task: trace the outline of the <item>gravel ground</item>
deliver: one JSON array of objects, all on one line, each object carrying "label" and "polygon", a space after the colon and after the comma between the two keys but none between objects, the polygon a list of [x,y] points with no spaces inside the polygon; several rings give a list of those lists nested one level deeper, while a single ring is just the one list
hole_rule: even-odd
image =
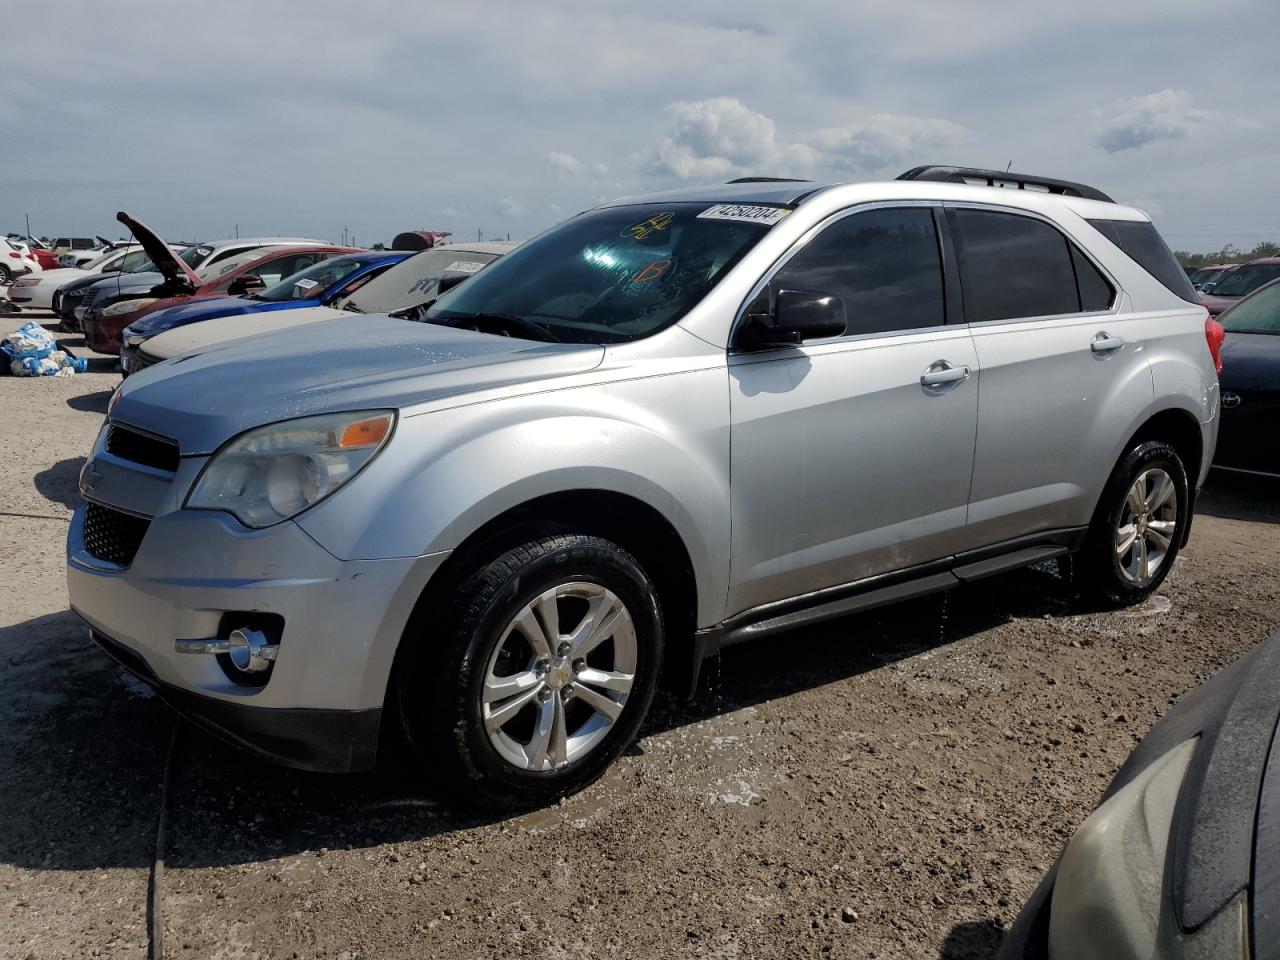
[{"label": "gravel ground", "polygon": [[[597,785],[553,808],[509,819],[460,818],[442,809],[408,776],[319,777],[276,769],[179,725],[174,756],[161,913],[166,956],[227,958],[572,957],[989,957],[1021,904],[1140,736],[1181,694],[1280,626],[1280,484],[1214,479],[1205,490],[1191,543],[1161,592],[1140,608],[1114,613],[1086,613],[1052,569],[1029,570],[912,603],[727,651],[692,704],[661,696],[639,742]],[[164,761],[175,719],[165,707],[96,651],[66,607],[62,546],[78,473],[118,376],[104,357],[85,376],[35,381],[0,376],[0,753],[0,958],[146,957],[146,894]]]}]

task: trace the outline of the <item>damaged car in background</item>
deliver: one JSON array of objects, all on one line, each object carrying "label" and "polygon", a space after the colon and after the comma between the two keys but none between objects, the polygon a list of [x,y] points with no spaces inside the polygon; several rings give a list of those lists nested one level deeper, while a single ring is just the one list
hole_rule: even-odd
[{"label": "damaged car in background", "polygon": [[335,256],[304,267],[274,284],[234,296],[195,298],[155,309],[124,328],[120,353],[122,371],[126,376],[135,369],[139,350],[149,339],[163,332],[197,323],[235,316],[291,311],[324,305],[342,297],[349,296],[389,268],[411,255],[406,252],[366,251]]},{"label": "damaged car in background", "polygon": [[[141,369],[167,359],[245,337],[357,314],[389,314],[413,318],[441,293],[463,282],[519,244],[507,241],[456,244],[421,251],[398,263],[349,292],[344,282],[333,296],[325,296],[319,304],[309,300],[288,302],[295,309],[268,311],[242,308],[224,313],[219,301],[175,307],[146,319],[167,327],[172,317],[175,327],[152,335],[150,325],[132,333],[126,329],[122,360],[127,356],[130,369]],[[207,313],[219,314],[213,319],[203,319]],[[281,292],[288,294],[290,289],[282,283]],[[201,322],[187,324],[191,317]]]}]

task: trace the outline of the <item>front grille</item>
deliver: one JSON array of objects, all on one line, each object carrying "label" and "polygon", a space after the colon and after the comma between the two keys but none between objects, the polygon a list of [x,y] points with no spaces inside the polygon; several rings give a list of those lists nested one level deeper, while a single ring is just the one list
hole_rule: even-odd
[{"label": "front grille", "polygon": [[134,558],[150,523],[148,519],[133,516],[91,502],[87,504],[84,528],[84,541],[86,553],[98,559],[123,566],[129,565]]},{"label": "front grille", "polygon": [[176,472],[179,464],[179,448],[173,441],[153,437],[136,431],[124,426],[114,423],[109,426],[105,447],[106,451],[122,459],[170,472]]},{"label": "front grille", "polygon": [[145,350],[139,349],[135,355],[134,364],[134,372],[147,368],[160,362],[162,362],[162,358],[156,357],[145,352]]},{"label": "front grille", "polygon": [[60,292],[55,290],[52,296],[51,307],[53,313],[58,314],[60,309],[61,300],[61,296]]}]

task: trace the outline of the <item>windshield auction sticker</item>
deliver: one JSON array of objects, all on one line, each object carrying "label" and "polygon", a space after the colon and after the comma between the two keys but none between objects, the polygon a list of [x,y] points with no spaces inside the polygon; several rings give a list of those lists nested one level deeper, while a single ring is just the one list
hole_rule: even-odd
[{"label": "windshield auction sticker", "polygon": [[641,241],[658,232],[666,230],[675,218],[674,212],[663,212],[647,220],[630,226],[623,230],[620,235],[625,237],[629,236],[636,240]]},{"label": "windshield auction sticker", "polygon": [[698,213],[698,219],[711,219],[750,222],[770,226],[776,224],[789,213],[790,209],[766,206],[735,204],[718,204]]},{"label": "windshield auction sticker", "polygon": [[482,262],[464,261],[454,261],[446,268],[446,272],[470,274],[477,272],[486,264]]}]

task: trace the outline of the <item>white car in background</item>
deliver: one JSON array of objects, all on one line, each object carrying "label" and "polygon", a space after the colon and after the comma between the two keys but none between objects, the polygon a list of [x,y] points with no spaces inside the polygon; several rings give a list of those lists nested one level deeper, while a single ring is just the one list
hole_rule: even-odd
[{"label": "white car in background", "polygon": [[[134,245],[102,254],[82,268],[62,268],[28,276],[14,282],[10,288],[7,298],[21,307],[38,310],[51,310],[53,295],[61,285],[86,276],[116,272],[128,272],[144,267],[150,259],[140,246]],[[171,244],[172,249],[178,252],[186,248]]]},{"label": "white car in background", "polygon": [[40,274],[42,269],[39,263],[31,253],[30,248],[25,242],[5,237],[0,237],[0,286],[9,285],[14,279],[34,274]]}]

